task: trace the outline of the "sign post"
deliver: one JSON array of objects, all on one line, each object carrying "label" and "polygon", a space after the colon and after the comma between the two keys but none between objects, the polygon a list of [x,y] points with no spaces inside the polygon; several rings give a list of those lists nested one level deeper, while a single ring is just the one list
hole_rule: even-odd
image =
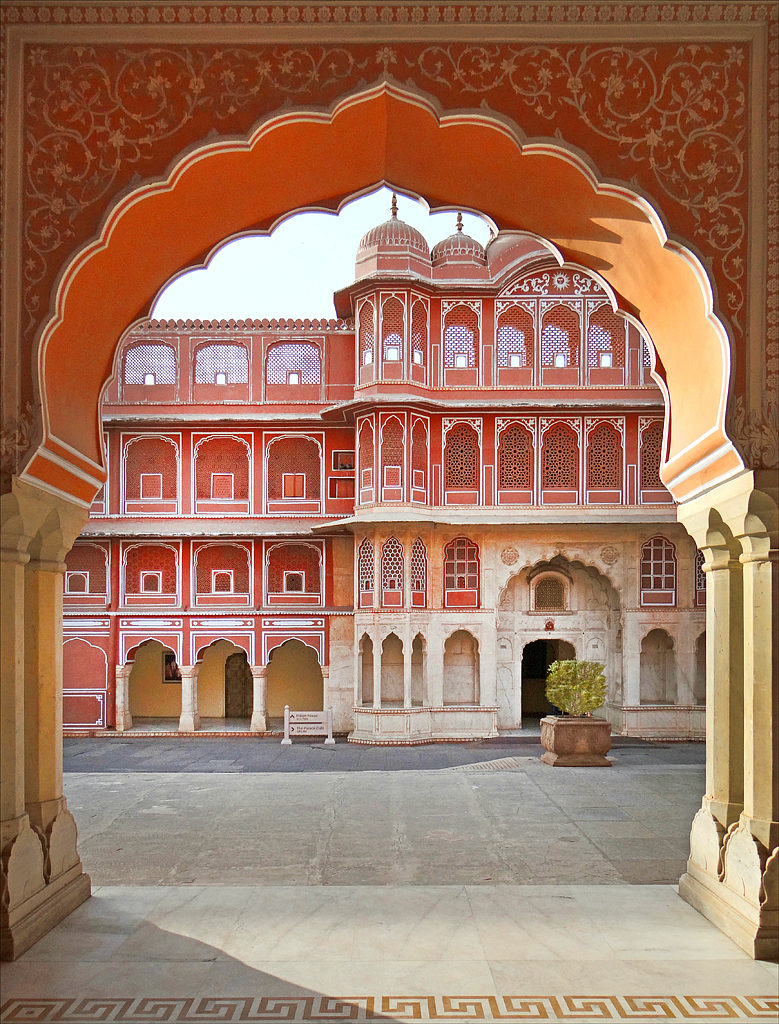
[{"label": "sign post", "polygon": [[289,705],[285,705],[284,714],[284,737],[281,742],[282,745],[291,745],[293,735],[302,736],[326,736],[325,744],[330,745],[335,743],[332,732],[332,707],[323,712],[299,711],[290,711]]}]

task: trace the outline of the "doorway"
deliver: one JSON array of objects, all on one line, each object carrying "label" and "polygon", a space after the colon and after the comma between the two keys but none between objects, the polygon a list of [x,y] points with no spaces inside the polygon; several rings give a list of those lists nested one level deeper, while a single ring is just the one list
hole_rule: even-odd
[{"label": "doorway", "polygon": [[253,678],[245,652],[241,651],[228,656],[225,662],[224,678],[225,692],[225,718],[250,718],[253,710]]},{"label": "doorway", "polygon": [[267,715],[274,720],[283,719],[285,704],[293,711],[323,711],[323,676],[316,651],[300,641],[291,639],[272,651],[267,671]]},{"label": "doorway", "polygon": [[549,667],[555,660],[568,660],[576,657],[574,645],[564,640],[556,639],[538,639],[527,644],[524,648],[522,657],[521,704],[521,713],[523,724],[526,718],[539,719],[546,715],[559,712],[546,698],[546,678]]}]

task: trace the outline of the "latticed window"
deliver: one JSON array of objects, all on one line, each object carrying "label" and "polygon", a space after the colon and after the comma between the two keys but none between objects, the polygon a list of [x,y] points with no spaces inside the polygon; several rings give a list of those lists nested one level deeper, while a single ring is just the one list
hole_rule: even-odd
[{"label": "latticed window", "polygon": [[402,543],[396,538],[391,537],[382,545],[381,560],[381,580],[382,590],[403,590],[404,558]]},{"label": "latticed window", "polygon": [[402,425],[396,417],[386,420],[382,428],[381,460],[385,477],[385,485],[392,487],[398,487],[402,485],[402,469],[404,458],[404,437],[405,433]]},{"label": "latticed window", "polygon": [[500,489],[529,490],[533,488],[533,442],[530,433],[519,425],[511,425],[501,433],[498,451],[498,476]]},{"label": "latticed window", "polygon": [[[79,592],[87,593],[95,595],[105,595],[107,591],[107,552],[104,548],[94,545],[76,544],[67,555],[65,560],[68,573],[77,573],[82,575],[85,585]],[[77,592],[72,582],[68,589],[70,593]],[[88,589],[86,585],[88,580]]]},{"label": "latticed window", "polygon": [[313,344],[294,342],[273,345],[268,350],[266,366],[266,384],[294,384],[294,383],[306,385],[321,383],[321,359],[318,347]]},{"label": "latticed window", "polygon": [[405,330],[404,320],[405,316],[405,308],[399,299],[393,297],[386,300],[382,306],[382,332],[381,330],[383,359],[387,361],[401,361],[403,354],[403,345]]},{"label": "latticed window", "polygon": [[365,365],[373,362],[374,358],[375,324],[375,314],[374,305],[369,301],[365,301],[359,308],[359,348],[361,365]]},{"label": "latticed window", "polygon": [[196,553],[196,588],[198,594],[208,594],[217,592],[233,592],[239,594],[248,594],[250,577],[250,554],[247,548],[233,544],[216,544],[199,548]]},{"label": "latticed window", "polygon": [[451,428],[446,437],[444,460],[444,470],[445,488],[457,490],[468,489],[477,489],[479,485],[479,438],[477,432],[469,424],[461,423]]},{"label": "latticed window", "polygon": [[248,500],[249,492],[249,452],[245,443],[233,437],[216,437],[203,440],[197,445],[195,457],[196,496],[198,500]]},{"label": "latticed window", "polygon": [[642,339],[641,348],[641,359],[642,367],[647,371],[651,369],[651,357],[649,347],[646,340]]},{"label": "latticed window", "polygon": [[562,580],[554,576],[544,576],[537,582],[534,594],[534,606],[536,610],[551,611],[560,611],[565,610],[565,588]]},{"label": "latticed window", "polygon": [[415,300],[412,307],[411,325],[412,359],[415,365],[425,365],[428,339],[427,309],[420,300]]},{"label": "latticed window", "polygon": [[427,565],[426,550],[422,539],[417,537],[412,545],[410,563],[410,582],[412,592],[426,592]]},{"label": "latticed window", "polygon": [[444,585],[446,590],[472,590],[478,588],[479,578],[478,546],[468,538],[461,537],[454,540],[447,545],[444,551]]},{"label": "latticed window", "polygon": [[706,581],[704,569],[704,556],[702,551],[696,549],[695,560],[695,585],[696,595],[705,595],[706,589]]},{"label": "latticed window", "polygon": [[625,367],[625,321],[606,306],[601,306],[590,315],[589,321],[587,358],[589,367]]},{"label": "latticed window", "polygon": [[157,343],[136,345],[128,349],[125,355],[123,380],[124,384],[176,384],[176,357],[174,348],[165,344]]},{"label": "latticed window", "polygon": [[557,305],[544,314],[541,343],[541,360],[543,366],[579,366],[580,322],[576,312],[571,306]]},{"label": "latticed window", "polygon": [[623,458],[621,436],[617,431],[607,424],[600,424],[589,433],[587,449],[587,489],[607,489],[622,490],[622,472]]},{"label": "latticed window", "polygon": [[235,384],[247,384],[249,379],[248,354],[245,346],[234,344],[210,344],[199,347],[196,351],[194,377],[196,384],[212,384],[216,383]]},{"label": "latticed window", "polygon": [[640,471],[641,489],[656,489],[665,487],[660,478],[660,468],[662,455],[663,423],[659,421],[648,426],[641,434]]},{"label": "latticed window", "polygon": [[374,552],[373,545],[369,539],[365,538],[360,545],[358,555],[358,567],[359,589],[362,593],[374,591]]},{"label": "latticed window", "polygon": [[294,591],[297,583],[292,579],[292,587],[289,586],[290,574],[302,575],[301,585],[296,588],[308,594],[319,594],[321,590],[321,552],[318,548],[304,544],[273,545],[268,554],[267,573],[267,591],[274,594]]},{"label": "latticed window", "polygon": [[541,459],[541,470],[542,488],[577,489],[579,480],[579,457],[578,440],[576,434],[564,424],[557,424],[546,431],[543,440]]},{"label": "latticed window", "polygon": [[533,366],[534,360],[534,330],[533,319],[529,312],[518,305],[513,305],[499,316],[497,335],[497,366],[503,368]]},{"label": "latticed window", "polygon": [[360,487],[366,488],[373,486],[374,447],[374,432],[370,421],[364,421],[360,429],[359,440]]},{"label": "latticed window", "polygon": [[468,306],[458,305],[448,312],[445,319],[444,340],[444,367],[449,368],[473,368],[478,366],[479,321],[476,312]]},{"label": "latticed window", "polygon": [[320,496],[320,485],[321,465],[319,445],[313,440],[305,437],[283,437],[271,442],[268,447],[268,496],[270,500],[280,500],[285,497],[294,497],[296,493],[290,493],[289,481],[285,492],[285,477],[305,477],[305,488],[301,479],[297,490],[302,491],[307,500],[318,500]]},{"label": "latticed window", "polygon": [[411,459],[412,469],[412,487],[423,489],[426,485],[428,454],[428,442],[427,431],[422,421],[418,420],[415,424],[412,433]]},{"label": "latticed window", "polygon": [[127,550],[125,565],[125,583],[126,593],[139,594],[145,590],[141,585],[141,574],[160,574],[161,586],[153,588],[161,594],[175,595],[177,586],[176,552],[167,546],[147,544],[135,546]]},{"label": "latticed window", "polygon": [[[144,497],[156,497],[168,501],[175,501],[177,494],[177,448],[173,442],[160,438],[151,437],[134,439],[126,448],[125,483],[125,495],[128,500],[140,500]],[[152,491],[147,484],[151,477],[159,477],[155,482],[156,488]],[[146,478],[146,486],[142,487],[142,478]]]},{"label": "latticed window", "polygon": [[662,537],[655,537],[642,546],[640,573],[642,591],[661,590],[676,590],[676,554],[674,544]]}]

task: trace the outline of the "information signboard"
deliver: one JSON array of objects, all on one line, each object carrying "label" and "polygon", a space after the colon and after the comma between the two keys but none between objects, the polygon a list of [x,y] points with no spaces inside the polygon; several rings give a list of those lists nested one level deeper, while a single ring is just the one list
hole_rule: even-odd
[{"label": "information signboard", "polygon": [[332,733],[332,708],[322,711],[291,711],[287,704],[284,711],[284,737],[281,741],[282,745],[290,745],[292,741],[291,736],[326,736],[325,744],[334,744],[334,739]]}]

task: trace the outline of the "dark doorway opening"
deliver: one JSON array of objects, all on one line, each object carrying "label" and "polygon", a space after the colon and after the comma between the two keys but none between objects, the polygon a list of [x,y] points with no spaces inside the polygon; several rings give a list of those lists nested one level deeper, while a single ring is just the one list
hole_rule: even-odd
[{"label": "dark doorway opening", "polygon": [[253,707],[253,678],[245,652],[241,651],[228,656],[225,662],[225,718],[251,718]]},{"label": "dark doorway opening", "polygon": [[572,644],[566,641],[557,639],[539,639],[527,644],[524,648],[522,658],[522,688],[521,709],[523,722],[526,718],[540,718],[546,715],[559,712],[547,699],[545,691],[548,667],[556,660],[566,660],[575,658],[575,650]]}]

